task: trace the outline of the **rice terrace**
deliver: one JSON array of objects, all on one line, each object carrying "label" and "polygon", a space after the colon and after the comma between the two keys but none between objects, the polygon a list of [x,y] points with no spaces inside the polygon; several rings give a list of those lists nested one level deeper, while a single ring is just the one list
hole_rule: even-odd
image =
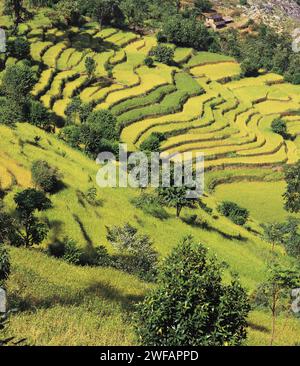
[{"label": "rice terrace", "polygon": [[[7,295],[8,320],[0,329],[0,344],[49,345],[129,346],[134,345],[194,346],[205,345],[275,345],[294,346],[300,344],[300,314],[292,310],[292,290],[300,288],[299,184],[300,172],[300,85],[299,55],[295,54],[298,83],[274,66],[257,65],[257,70],[245,70],[247,62],[224,46],[234,39],[205,28],[211,43],[207,48],[172,41],[158,19],[153,15],[142,22],[126,15],[125,0],[116,1],[126,18],[120,24],[105,17],[102,23],[86,10],[78,22],[62,17],[66,10],[58,4],[70,1],[22,1],[28,9],[20,21],[5,10],[10,1],[0,1],[0,26],[7,34],[7,49],[0,57],[0,283]],[[191,152],[204,153],[205,193],[199,200],[187,202],[178,190],[167,189],[100,188],[96,183],[98,153],[102,151],[116,152],[119,144],[127,144],[129,154],[139,151],[159,152],[165,157]],[[184,280],[186,290],[172,292],[166,284],[168,276],[172,287]],[[182,22],[200,21],[176,8]],[[184,324],[177,329],[172,320],[175,312]],[[224,322],[239,317],[240,324],[226,327]],[[230,314],[214,314],[216,307],[219,312],[230,303]],[[194,326],[190,333],[182,319],[189,319]],[[196,313],[205,298],[203,317]],[[277,270],[285,281],[277,283]],[[260,33],[258,24],[250,38]],[[284,64],[277,54],[274,64]],[[171,305],[178,295],[178,306]],[[218,324],[207,323],[218,317]],[[164,300],[166,304],[163,309],[158,307]],[[208,337],[203,329],[212,331]],[[244,37],[233,31],[234,37]],[[268,29],[260,36],[267,37]]]}]

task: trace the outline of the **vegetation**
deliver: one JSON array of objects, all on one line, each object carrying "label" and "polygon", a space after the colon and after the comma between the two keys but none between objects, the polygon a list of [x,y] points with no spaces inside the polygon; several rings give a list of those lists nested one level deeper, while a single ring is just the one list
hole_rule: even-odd
[{"label": "vegetation", "polygon": [[186,238],[170,255],[164,262],[159,274],[158,286],[151,294],[147,295],[143,303],[138,306],[137,321],[137,334],[142,345],[155,346],[176,346],[180,345],[189,346],[230,345],[239,345],[246,338],[246,319],[250,308],[245,290],[241,286],[237,279],[233,279],[230,285],[222,285],[222,266],[213,258],[209,258],[206,249],[200,244],[196,245],[191,238]]},{"label": "vegetation", "polygon": [[[176,308],[176,303],[187,302],[189,315],[202,321],[193,322],[192,337],[190,324],[182,320],[184,344],[253,344],[269,345],[272,333],[274,345],[299,343],[299,319],[285,310],[290,303],[285,294],[290,291],[289,285],[284,289],[266,271],[269,258],[276,258],[281,269],[297,267],[300,246],[297,209],[299,144],[299,113],[298,58],[290,49],[290,38],[258,25],[250,36],[230,30],[218,33],[210,32],[196,16],[211,4],[205,1],[196,1],[195,8],[182,9],[176,1],[101,0],[77,1],[62,0],[58,4],[15,2],[19,9],[10,9],[14,19],[0,15],[1,24],[5,24],[9,40],[8,52],[0,59],[0,176],[0,242],[9,245],[11,275],[6,281],[11,307],[23,309],[11,315],[9,329],[3,330],[36,345],[79,344],[133,345],[137,343],[180,344],[178,332],[174,334],[176,316],[186,319],[185,307]],[[189,152],[205,152],[205,195],[199,200],[188,200],[186,186],[143,190],[97,187],[94,181],[98,167],[94,160],[100,151],[110,151],[117,155],[120,141],[127,143],[130,151],[161,152],[163,157]],[[190,286],[173,287],[183,297],[166,307],[168,293],[159,291],[181,279],[181,274],[173,270],[168,278],[164,273],[176,266],[193,274]],[[267,279],[280,294],[280,305],[273,314],[266,306],[272,304],[273,289],[265,287]],[[174,243],[188,234],[195,236],[195,244],[189,240],[184,258],[181,246],[174,251]],[[133,308],[141,301],[137,331],[143,337],[135,339],[132,320]],[[215,286],[216,299],[208,295],[198,299],[205,284]],[[158,327],[162,323],[161,310],[168,316],[163,334],[153,332],[152,324]],[[211,338],[202,337],[206,321],[212,327]],[[250,298],[256,298],[248,317],[246,289]],[[157,313],[149,315],[149,304],[155,297]],[[194,273],[200,256],[206,271]],[[208,304],[208,317],[197,307],[197,303]],[[238,272],[241,284],[234,278],[230,280],[230,269]],[[224,268],[212,258],[214,254],[229,265]],[[294,216],[289,219],[283,203]],[[260,302],[257,288],[264,288]],[[199,276],[213,281],[196,281]]]}]

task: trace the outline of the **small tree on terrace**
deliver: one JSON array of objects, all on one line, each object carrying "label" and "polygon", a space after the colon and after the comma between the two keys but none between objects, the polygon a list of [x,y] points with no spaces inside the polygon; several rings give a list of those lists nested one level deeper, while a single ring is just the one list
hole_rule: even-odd
[{"label": "small tree on terrace", "polygon": [[85,67],[87,75],[90,80],[94,78],[96,69],[96,63],[94,59],[90,57],[87,57],[85,60]]},{"label": "small tree on terrace", "polygon": [[230,284],[225,285],[222,279],[222,265],[213,257],[209,257],[207,251],[202,245],[194,243],[191,237],[183,239],[181,244],[174,249],[171,254],[164,262],[159,271],[158,287],[149,294],[142,303],[138,304],[136,316],[136,330],[141,345],[154,346],[211,346],[240,345],[246,337],[247,317],[250,309],[246,292],[241,286],[237,279],[233,278]]},{"label": "small tree on terrace", "polygon": [[159,45],[155,47],[151,50],[149,55],[155,57],[156,61],[167,64],[168,65],[172,64],[174,57],[174,50],[168,46],[162,45],[159,44]]},{"label": "small tree on terrace", "polygon": [[299,287],[300,283],[300,279],[299,275],[296,271],[279,266],[277,263],[273,263],[269,268],[268,275],[266,281],[260,284],[255,294],[255,299],[258,304],[268,307],[271,312],[272,318],[271,336],[270,343],[272,346],[275,340],[276,328],[276,320],[280,310],[285,310],[290,307],[290,294],[292,289]]},{"label": "small tree on terrace", "polygon": [[31,247],[31,246],[40,244],[46,237],[48,233],[48,229],[46,225],[33,215],[37,211],[44,211],[52,207],[51,201],[47,198],[43,192],[38,191],[34,189],[27,189],[15,195],[14,199],[17,206],[16,210],[18,218],[18,226],[15,227],[20,239],[18,244],[27,247]]}]

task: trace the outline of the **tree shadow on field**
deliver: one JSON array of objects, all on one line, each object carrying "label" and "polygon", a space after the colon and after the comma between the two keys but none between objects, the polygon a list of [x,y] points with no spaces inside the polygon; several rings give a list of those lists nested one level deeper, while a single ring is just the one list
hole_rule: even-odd
[{"label": "tree shadow on field", "polygon": [[[29,311],[33,313],[41,309],[50,309],[57,306],[76,306],[83,306],[90,307],[93,303],[95,308],[101,308],[101,304],[103,300],[114,304],[114,306],[119,307],[127,313],[133,312],[137,303],[143,300],[143,295],[124,294],[118,289],[108,283],[99,281],[92,282],[85,288],[76,290],[64,286],[60,286],[51,282],[47,282],[44,278],[40,277],[33,271],[29,271],[33,277],[33,281],[32,285],[33,291],[31,292],[27,282],[25,290],[26,294],[20,289],[13,293],[9,294],[9,307],[16,309],[16,313],[27,312]],[[34,287],[35,281],[38,281],[38,286],[40,286],[42,281],[44,281],[43,288],[47,288],[47,294],[43,297],[35,295],[36,288]]]},{"label": "tree shadow on field", "polygon": [[251,329],[265,333],[269,333],[269,329],[264,326],[257,324],[251,323],[253,322],[248,322],[248,325]]}]

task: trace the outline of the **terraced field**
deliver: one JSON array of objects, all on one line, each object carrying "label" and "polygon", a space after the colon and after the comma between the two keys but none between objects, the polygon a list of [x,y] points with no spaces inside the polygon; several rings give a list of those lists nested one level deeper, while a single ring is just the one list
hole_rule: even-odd
[{"label": "terraced field", "polygon": [[[294,86],[284,82],[281,76],[274,74],[263,74],[254,78],[239,78],[240,66],[235,60],[227,56],[205,52],[197,52],[188,48],[177,48],[173,45],[175,63],[172,67],[157,63],[151,68],[144,66],[144,60],[151,48],[157,44],[155,37],[148,36],[142,37],[133,33],[111,28],[100,29],[96,23],[88,23],[82,28],[73,27],[67,31],[41,26],[28,27],[23,31],[31,42],[31,57],[42,65],[43,70],[32,93],[57,115],[64,118],[66,108],[72,97],[79,95],[83,101],[93,103],[95,109],[109,109],[117,116],[122,141],[128,144],[130,150],[135,150],[154,132],[163,132],[166,138],[161,147],[164,155],[168,156],[189,151],[202,151],[205,155],[205,166],[208,171],[216,170],[267,167],[275,168],[285,163],[292,163],[298,160],[298,148],[294,141],[284,141],[282,137],[273,133],[270,127],[273,120],[281,115],[287,121],[289,133],[297,137],[300,133],[300,86]],[[93,57],[96,62],[95,78],[91,83],[85,73],[85,57]],[[13,63],[16,61],[8,58],[7,63]]]}]

